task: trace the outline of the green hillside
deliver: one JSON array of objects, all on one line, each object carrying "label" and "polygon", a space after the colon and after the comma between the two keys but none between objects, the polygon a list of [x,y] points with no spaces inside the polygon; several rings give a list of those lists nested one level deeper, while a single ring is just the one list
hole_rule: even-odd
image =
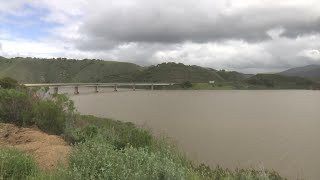
[{"label": "green hillside", "polygon": [[175,63],[169,62],[171,63],[165,63],[159,64],[155,66],[152,66],[137,74],[136,79],[138,81],[147,81],[160,82],[167,81],[180,83],[182,82],[189,81],[194,83],[214,81],[220,82],[237,80],[241,80],[245,79],[244,75],[240,73],[223,71],[217,71],[211,68],[207,68],[191,65],[185,65],[181,63]]},{"label": "green hillside", "polygon": [[[97,60],[78,60],[61,58],[53,59],[25,58],[18,57],[11,59],[0,57],[0,77],[10,77],[16,79],[21,83],[46,83],[69,82],[166,82],[183,83],[188,81],[194,84],[194,89],[262,89],[266,88],[271,89],[308,89],[316,87],[319,88],[319,84],[317,85],[311,80],[300,77],[294,77],[275,74],[266,74],[248,75],[233,71],[218,70],[191,65],[185,65],[181,63],[177,63],[169,62],[147,67],[143,67],[130,63],[109,61]],[[210,81],[216,81],[214,85],[207,83]]]},{"label": "green hillside", "polygon": [[8,59],[1,57],[0,60],[0,77],[10,77],[16,79],[20,82],[25,83],[34,83],[45,82],[49,83],[58,82],[129,82],[134,80],[132,74],[137,73],[142,69],[140,66],[130,63],[117,62],[97,60],[75,60],[62,58],[54,59],[47,59],[25,58],[16,58]]},{"label": "green hillside", "polygon": [[249,78],[245,81],[252,88],[264,88],[285,89],[310,89],[314,88],[319,85],[314,82],[308,79],[307,79],[300,77],[291,76],[287,76],[276,74],[258,74]]},{"label": "green hillside", "polygon": [[320,82],[320,65],[309,65],[307,66],[294,68],[278,73],[282,75],[293,76],[297,76],[306,78]]},{"label": "green hillside", "polygon": [[10,77],[16,79],[22,83],[37,83],[44,82],[48,83],[63,82],[175,82],[179,83],[189,81],[194,83],[203,82],[207,82],[213,80],[219,82],[244,80],[246,75],[237,72],[219,71],[209,68],[205,68],[197,66],[191,66],[180,63],[163,63],[155,66],[143,67],[130,63],[96,60],[78,60],[61,58],[53,59],[23,58],[16,58],[8,59],[0,56],[0,77]]},{"label": "green hillside", "polygon": [[226,81],[231,82],[235,82],[242,81],[248,78],[254,76],[250,74],[245,74],[234,71],[230,71],[220,70],[215,72]]}]

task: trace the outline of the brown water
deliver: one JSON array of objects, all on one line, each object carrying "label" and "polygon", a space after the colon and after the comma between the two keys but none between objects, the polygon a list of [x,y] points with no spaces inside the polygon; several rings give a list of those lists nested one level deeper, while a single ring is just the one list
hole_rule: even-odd
[{"label": "brown water", "polygon": [[320,179],[320,91],[297,91],[293,90],[269,91],[234,91],[230,90],[224,91],[137,91],[123,90],[116,93],[109,90],[103,93],[89,93],[72,96],[78,110],[83,114],[89,114],[132,122],[149,127],[155,132],[163,132],[177,141],[179,145],[188,155],[192,159],[198,162],[204,162],[212,166],[220,165],[227,168],[244,167],[254,167],[260,169],[274,169],[290,179],[302,177],[306,179],[316,180]]}]

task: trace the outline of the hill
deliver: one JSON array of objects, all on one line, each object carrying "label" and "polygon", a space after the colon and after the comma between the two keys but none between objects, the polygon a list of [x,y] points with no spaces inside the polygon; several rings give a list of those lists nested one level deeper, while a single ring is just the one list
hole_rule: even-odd
[{"label": "hill", "polygon": [[191,66],[180,63],[163,63],[158,65],[146,67],[142,67],[135,64],[130,63],[96,60],[80,60],[60,58],[54,59],[24,58],[19,57],[10,59],[2,57],[0,57],[0,77],[10,77],[16,79],[21,83],[36,83],[75,82],[174,82],[179,83],[187,81],[195,83],[212,81],[223,82],[238,81],[246,79],[247,75],[232,71],[230,72],[223,70],[218,71],[213,69],[196,66]]},{"label": "hill", "polygon": [[320,81],[320,65],[308,65],[308,66],[293,68],[279,73],[279,74],[289,76],[297,76],[306,78],[317,81]]},{"label": "hill", "polygon": [[155,66],[151,66],[147,68],[136,76],[137,81],[142,81],[151,82],[149,81],[159,82],[163,81],[180,82],[188,81],[195,82],[207,82],[211,80],[220,81],[224,81],[224,79],[218,74],[213,70],[208,69],[197,66],[188,66],[181,63],[163,63]]},{"label": "hill", "polygon": [[278,74],[258,74],[251,77],[244,81],[251,87],[248,88],[264,88],[285,89],[312,89],[317,87],[318,85],[314,82],[311,80],[305,78],[292,76],[286,76]]},{"label": "hill", "polygon": [[221,82],[242,80],[246,78],[246,75],[236,72],[229,72],[224,70],[218,71],[210,68],[206,68],[198,66],[192,65],[185,65],[181,63],[176,63],[171,62],[159,64],[155,66],[151,66],[147,68],[138,74],[135,78],[138,81],[144,81],[149,82],[147,81],[160,82],[167,81],[180,83],[182,82],[189,81],[194,83],[214,81]]},{"label": "hill", "polygon": [[9,59],[1,57],[0,60],[0,77],[10,77],[16,79],[22,83],[34,83],[45,82],[49,83],[60,82],[129,82],[134,80],[132,74],[137,73],[142,69],[140,66],[130,63],[96,60],[78,60],[61,58],[53,59],[24,58],[15,58]]}]

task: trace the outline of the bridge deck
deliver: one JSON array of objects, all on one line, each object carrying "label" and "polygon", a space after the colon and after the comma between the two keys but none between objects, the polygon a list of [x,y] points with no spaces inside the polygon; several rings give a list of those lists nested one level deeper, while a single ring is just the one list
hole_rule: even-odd
[{"label": "bridge deck", "polygon": [[81,86],[90,87],[97,86],[101,87],[124,86],[167,86],[174,85],[174,83],[44,83],[42,84],[23,84],[27,87],[49,87],[70,86],[74,87],[75,86]]}]

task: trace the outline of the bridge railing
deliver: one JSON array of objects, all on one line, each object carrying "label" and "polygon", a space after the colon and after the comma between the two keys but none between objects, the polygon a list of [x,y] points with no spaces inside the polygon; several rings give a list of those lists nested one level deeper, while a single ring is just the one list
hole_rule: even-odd
[{"label": "bridge railing", "polygon": [[54,91],[54,94],[58,94],[58,88],[61,87],[74,87],[74,94],[79,94],[79,87],[94,87],[94,92],[98,93],[98,87],[114,87],[114,91],[117,91],[117,88],[120,86],[132,86],[132,90],[135,91],[137,85],[138,86],[150,86],[152,91],[154,88],[154,86],[171,86],[175,84],[176,83],[42,83],[40,84],[22,84],[25,85],[27,87],[53,87]]}]

